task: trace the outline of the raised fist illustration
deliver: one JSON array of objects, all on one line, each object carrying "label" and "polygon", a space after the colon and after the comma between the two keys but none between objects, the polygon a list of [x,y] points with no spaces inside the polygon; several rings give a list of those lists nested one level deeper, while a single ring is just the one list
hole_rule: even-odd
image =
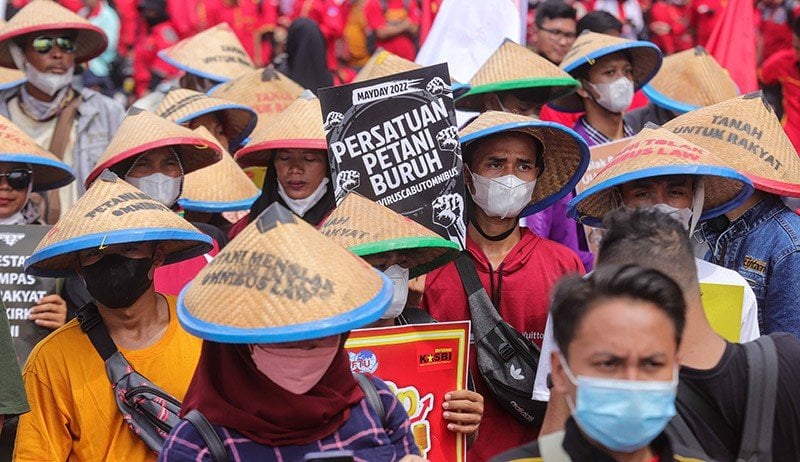
[{"label": "raised fist illustration", "polygon": [[457,127],[452,126],[448,127],[441,131],[436,135],[437,143],[440,149],[444,151],[456,151],[459,147],[458,135],[458,131]]}]

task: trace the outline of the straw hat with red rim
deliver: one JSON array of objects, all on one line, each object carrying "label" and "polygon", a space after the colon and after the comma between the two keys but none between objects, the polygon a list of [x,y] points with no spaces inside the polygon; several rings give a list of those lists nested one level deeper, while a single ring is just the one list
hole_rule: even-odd
[{"label": "straw hat with red rim", "polygon": [[758,190],[783,196],[800,197],[800,159],[771,106],[764,100],[761,92],[755,92],[686,113],[665,124],[664,128],[672,131],[682,137],[714,153],[727,165],[747,176]]},{"label": "straw hat with red rim", "polygon": [[173,123],[152,113],[136,108],[131,108],[106,149],[86,179],[86,186],[90,185],[104,169],[110,169],[120,176],[124,176],[139,155],[147,151],[162,147],[173,147],[180,158],[182,169],[185,174],[210,165],[221,159],[221,147],[215,142],[201,136],[189,129]]},{"label": "straw hat with red rim", "polygon": [[[560,68],[574,76],[580,76],[599,59],[618,52],[624,52],[629,55],[633,71],[634,88],[638,90],[655,76],[662,64],[662,54],[659,48],[651,42],[643,41],[636,41],[588,31],[584,31],[575,41],[561,63]],[[550,102],[549,105],[558,110],[566,112],[580,112],[584,110],[583,100],[576,92]]]},{"label": "straw hat with red rim", "polygon": [[25,263],[25,270],[28,274],[47,277],[61,277],[74,275],[78,265],[78,252],[82,250],[99,249],[115,244],[156,241],[164,246],[166,265],[203,254],[212,249],[211,238],[198,230],[188,222],[157,201],[121,179],[107,169],[100,176],[45,236]]},{"label": "straw hat with red rim", "polygon": [[43,191],[62,187],[75,180],[75,172],[70,166],[61,161],[55,156],[41,147],[9,120],[0,115],[0,162],[27,163],[33,172],[32,179],[32,191]]},{"label": "straw hat with red rim", "polygon": [[[379,48],[369,59],[354,78],[353,83],[374,79],[422,68],[423,66],[403,58],[381,48]],[[461,83],[451,79],[451,87],[454,98],[458,98],[471,88],[468,84]]]},{"label": "straw hat with red rim", "polygon": [[57,30],[68,30],[76,32],[74,57],[76,63],[84,62],[96,57],[106,49],[108,42],[106,34],[98,27],[54,1],[48,0],[34,0],[17,12],[0,30],[0,66],[11,68],[17,67],[8,48],[14,39],[19,40],[25,36]]},{"label": "straw hat with red rim", "polygon": [[224,82],[240,76],[254,69],[255,65],[239,40],[229,25],[224,22],[185,39],[168,48],[158,52],[159,57],[174,67],[195,75],[215,81]]},{"label": "straw hat with red rim", "polygon": [[319,101],[310,91],[306,90],[287,108],[273,119],[271,123],[263,127],[259,127],[253,132],[247,145],[236,152],[235,157],[238,163],[243,166],[266,166],[275,149],[308,149],[327,150],[327,143],[323,126],[322,113]]},{"label": "straw hat with red rim", "polygon": [[581,84],[569,74],[536,53],[507,38],[479,69],[469,82],[471,89],[455,103],[457,109],[480,111],[484,109],[483,95],[494,92],[540,89],[542,93],[542,103],[574,92]]}]

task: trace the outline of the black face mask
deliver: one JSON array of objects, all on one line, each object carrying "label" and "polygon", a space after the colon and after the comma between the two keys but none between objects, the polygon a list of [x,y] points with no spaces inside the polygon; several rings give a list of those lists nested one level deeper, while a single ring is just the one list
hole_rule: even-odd
[{"label": "black face mask", "polygon": [[94,264],[82,267],[84,280],[88,291],[99,303],[106,307],[114,309],[129,307],[142,296],[152,283],[152,279],[147,276],[153,264],[153,258],[132,259],[118,254],[111,254],[104,256]]}]

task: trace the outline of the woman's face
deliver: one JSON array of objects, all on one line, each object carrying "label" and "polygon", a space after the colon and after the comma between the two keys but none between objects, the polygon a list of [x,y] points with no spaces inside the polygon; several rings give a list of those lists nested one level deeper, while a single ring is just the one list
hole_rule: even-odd
[{"label": "woman's face", "polygon": [[0,179],[0,218],[8,218],[21,210],[25,204],[28,198],[28,189],[32,176],[28,175],[29,181],[21,188],[22,184],[15,184],[19,189],[12,187],[9,182],[7,174],[13,171],[18,171],[31,172],[26,164],[4,162],[0,164],[0,174],[4,174]]},{"label": "woman's face", "polygon": [[166,147],[161,147],[141,153],[125,176],[136,178],[142,178],[157,173],[161,173],[176,179],[181,176],[182,172],[179,160],[170,148]]},{"label": "woman's face", "polygon": [[292,199],[307,199],[319,186],[327,174],[327,158],[326,151],[311,149],[278,149],[275,154],[274,162],[278,180],[288,197]]}]

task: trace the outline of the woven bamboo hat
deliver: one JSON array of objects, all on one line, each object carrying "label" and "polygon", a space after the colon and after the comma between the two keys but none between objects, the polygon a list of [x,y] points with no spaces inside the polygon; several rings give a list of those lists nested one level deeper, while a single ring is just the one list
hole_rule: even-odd
[{"label": "woven bamboo hat", "polygon": [[221,159],[221,147],[215,142],[201,136],[189,129],[175,124],[150,112],[135,108],[131,108],[106,149],[86,179],[86,187],[103,171],[109,168],[122,177],[126,173],[139,154],[152,149],[169,146],[175,149],[180,158],[182,167],[185,174],[213,164]]},{"label": "woven bamboo hat", "polygon": [[581,84],[567,73],[536,53],[507,38],[479,69],[469,82],[471,89],[456,102],[456,108],[473,111],[480,111],[484,109],[482,95],[493,92],[517,90],[542,89],[542,103],[574,92]]},{"label": "woven bamboo hat", "polygon": [[98,56],[106,49],[108,42],[106,34],[98,27],[64,7],[51,0],[34,0],[24,7],[0,28],[0,66],[11,68],[17,68],[8,47],[14,39],[18,39],[26,35],[55,30],[70,30],[76,32],[75,42],[76,46],[74,53],[76,63],[84,62]]},{"label": "woven bamboo hat", "polygon": [[541,121],[532,117],[496,111],[487,111],[478,116],[460,132],[462,151],[473,142],[494,134],[505,132],[519,132],[527,134],[539,141],[544,147],[544,151],[541,155],[544,167],[537,181],[530,203],[520,215],[525,216],[541,211],[566,195],[573,189],[588,167],[590,156],[588,147],[583,139],[572,130],[558,123]]},{"label": "woven bamboo hat", "polygon": [[225,82],[253,70],[256,66],[231,28],[227,23],[221,23],[213,27],[185,39],[168,48],[158,52],[159,57],[176,68],[201,77],[220,82]]},{"label": "woven bamboo hat", "polygon": [[2,67],[0,67],[0,91],[14,87],[20,85],[26,81],[25,73],[17,69],[13,69]]},{"label": "woven bamboo hat", "polygon": [[[625,52],[629,54],[633,70],[634,88],[638,90],[655,76],[662,64],[662,54],[659,48],[651,42],[643,41],[636,41],[588,31],[586,31],[577,38],[563,60],[560,66],[563,70],[574,76],[580,74],[585,69],[593,65],[597,59],[618,52]],[[584,110],[582,99],[575,92],[550,102],[550,106],[565,112],[580,112]]]},{"label": "woven bamboo hat", "polygon": [[460,250],[457,244],[440,236],[414,221],[407,218],[376,202],[370,200],[356,193],[348,193],[337,207],[321,225],[320,232],[361,257],[392,251],[400,251],[409,258],[411,265],[409,269],[411,278],[424,274],[456,258]]},{"label": "woven bamboo hat", "polygon": [[[423,66],[403,58],[383,49],[377,49],[353,79],[353,83],[374,79],[422,68]],[[451,79],[451,88],[454,98],[458,98],[467,92],[471,87],[467,84],[461,83]]]},{"label": "woven bamboo hat", "polygon": [[714,104],[733,98],[739,95],[738,87],[725,69],[701,46],[665,57],[661,68],[652,80],[642,88],[646,96],[656,104],[669,110],[679,113],[683,113]]},{"label": "woven bamboo hat", "polygon": [[272,150],[279,149],[289,149],[293,148],[327,150],[327,144],[323,126],[322,113],[319,101],[311,92],[306,90],[287,108],[261,129],[254,130],[247,145],[236,152],[235,157],[238,163],[244,167],[249,166],[265,166],[272,155]]},{"label": "woven bamboo hat", "polygon": [[385,276],[278,204],[273,204],[254,220],[211,261],[180,294],[178,301],[178,318],[188,332],[205,339],[225,343],[280,343],[330,336],[364,326],[378,319],[389,306],[393,292],[391,283]]},{"label": "woven bamboo hat", "polygon": [[47,277],[61,277],[74,275],[77,264],[77,251],[95,248],[101,249],[108,245],[134,242],[157,241],[165,246],[165,265],[200,255],[212,249],[212,239],[198,230],[171,210],[109,171],[105,171],[46,235],[25,263],[25,270],[28,274]]},{"label": "woven bamboo hat", "polygon": [[156,112],[160,116],[172,122],[180,124],[186,123],[205,114],[216,113],[223,119],[223,124],[227,131],[231,146],[238,146],[252,131],[256,125],[257,115],[250,107],[215,97],[210,97],[203,93],[187,89],[173,89],[166,95]]},{"label": "woven bamboo hat", "polygon": [[32,182],[32,191],[43,191],[62,187],[75,180],[75,172],[70,166],[61,161],[55,156],[42,148],[25,133],[10,121],[0,115],[0,163],[4,162],[25,163],[29,164],[33,173]]},{"label": "woven bamboo hat", "polygon": [[800,197],[800,159],[771,107],[763,98],[761,92],[755,92],[686,113],[665,124],[664,128],[672,131],[682,137],[714,153],[727,165],[747,176],[759,190],[784,196]]},{"label": "woven bamboo hat", "polygon": [[728,167],[716,156],[707,150],[685,140],[669,131],[649,123],[640,133],[631,138],[629,142],[612,161],[595,176],[586,189],[569,203],[567,214],[581,223],[596,227],[602,227],[603,216],[621,204],[614,196],[617,187],[632,181],[666,175],[690,175],[703,178],[705,196],[701,220],[715,217],[737,207],[753,193],[752,183],[743,175]]},{"label": "woven bamboo hat", "polygon": [[264,68],[249,71],[234,79],[213,88],[209,93],[215,97],[241,104],[247,105],[253,109],[258,115],[256,130],[264,130],[265,126],[278,114],[288,107],[303,91],[302,87],[270,66]]},{"label": "woven bamboo hat", "polygon": [[[222,157],[220,161],[190,173],[185,176],[181,197],[178,200],[178,204],[186,210],[210,213],[217,213],[227,211],[247,210],[259,196],[261,192],[223,147]],[[212,134],[204,127],[199,127],[194,131],[210,140],[214,140]]]}]

